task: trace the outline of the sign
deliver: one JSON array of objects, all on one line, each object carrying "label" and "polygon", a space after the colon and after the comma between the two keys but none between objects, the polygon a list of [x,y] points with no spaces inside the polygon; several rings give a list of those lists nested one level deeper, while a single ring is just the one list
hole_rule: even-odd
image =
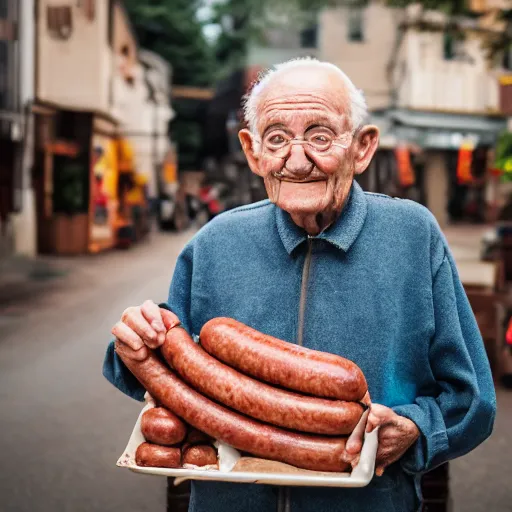
[{"label": "sign", "polygon": [[79,146],[75,143],[64,141],[58,141],[58,140],[51,143],[46,144],[45,148],[47,152],[57,155],[72,157],[76,157],[79,152]]},{"label": "sign", "polygon": [[466,185],[472,182],[473,178],[471,170],[472,164],[473,152],[475,144],[473,140],[469,139],[464,139],[460,147],[459,152],[457,166],[457,183],[460,185]]},{"label": "sign", "polygon": [[396,147],[395,151],[395,155],[397,163],[398,175],[398,179],[400,186],[406,188],[414,185],[415,181],[415,174],[412,165],[410,157],[410,153],[409,148],[403,144]]},{"label": "sign", "polygon": [[94,253],[114,245],[115,227],[117,212],[117,184],[118,180],[117,157],[117,145],[115,140],[100,134],[94,134],[92,141],[91,168],[91,205],[90,228],[90,239],[89,250]]}]

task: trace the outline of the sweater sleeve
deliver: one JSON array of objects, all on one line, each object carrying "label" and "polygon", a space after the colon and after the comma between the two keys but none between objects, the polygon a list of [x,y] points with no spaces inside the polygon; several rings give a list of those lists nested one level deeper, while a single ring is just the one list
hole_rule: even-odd
[{"label": "sweater sleeve", "polygon": [[433,279],[433,303],[435,323],[435,333],[430,343],[429,357],[431,370],[437,384],[435,393],[430,396],[419,396],[414,403],[393,407],[395,413],[413,420],[420,430],[420,438],[402,458],[402,466],[408,473],[420,473],[431,469],[449,460],[463,455],[474,449],[491,434],[496,412],[496,399],[492,377],[483,342],[473,313],[457,271],[453,258],[446,247],[443,259]]},{"label": "sweater sleeve", "polygon": [[[192,275],[192,249],[189,244],[180,255],[177,261],[171,284],[167,303],[160,304],[159,306],[174,312],[177,315],[185,329],[189,332],[191,327],[190,314],[191,281]],[[130,397],[140,401],[144,400],[145,390],[133,375],[126,367],[114,350],[114,341],[111,341],[108,346],[103,365],[103,374],[106,379],[123,393]]]}]

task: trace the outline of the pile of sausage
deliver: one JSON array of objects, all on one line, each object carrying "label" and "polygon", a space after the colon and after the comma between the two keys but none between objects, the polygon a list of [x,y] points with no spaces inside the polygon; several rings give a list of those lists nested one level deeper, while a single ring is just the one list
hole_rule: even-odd
[{"label": "pile of sausage", "polygon": [[368,404],[367,384],[362,372],[354,363],[336,355],[312,350],[265,335],[241,323],[229,318],[215,318],[205,324],[200,333],[200,345],[196,343],[180,325],[176,315],[163,309],[162,314],[168,333],[160,351],[164,361],[157,353],[150,351],[147,358],[141,361],[121,357],[126,365],[157,402],[196,429],[241,451],[266,459],[284,462],[300,468],[322,471],[344,471],[349,467],[342,459],[346,439],[357,424]]},{"label": "pile of sausage", "polygon": [[199,466],[217,466],[217,452],[213,445],[214,440],[204,433],[189,427],[173,413],[163,407],[156,407],[146,411],[141,417],[141,431],[146,441],[137,448],[135,458],[137,465],[154,467],[177,468],[188,465]]}]

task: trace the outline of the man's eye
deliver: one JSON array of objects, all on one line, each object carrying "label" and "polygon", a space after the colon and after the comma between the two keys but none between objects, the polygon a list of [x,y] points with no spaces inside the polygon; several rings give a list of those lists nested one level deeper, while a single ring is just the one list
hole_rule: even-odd
[{"label": "man's eye", "polygon": [[273,145],[279,145],[284,143],[285,141],[284,137],[280,135],[274,135],[269,138],[269,142]]},{"label": "man's eye", "polygon": [[327,136],[323,135],[317,135],[313,137],[313,141],[318,143],[323,144],[328,143],[330,140]]}]

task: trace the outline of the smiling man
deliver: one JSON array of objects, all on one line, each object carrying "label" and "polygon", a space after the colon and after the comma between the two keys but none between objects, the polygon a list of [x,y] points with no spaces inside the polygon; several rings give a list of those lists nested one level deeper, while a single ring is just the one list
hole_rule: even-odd
[{"label": "smiling man", "polygon": [[[190,334],[198,334],[203,324],[213,317],[232,317],[268,334],[318,350],[339,354],[356,362],[366,375],[373,403],[368,416],[367,431],[379,426],[376,478],[364,489],[296,488],[287,491],[259,485],[193,482],[190,511],[253,511],[332,512],[415,511],[420,508],[419,476],[425,471],[473,449],[491,434],[495,413],[494,387],[482,341],[447,244],[430,212],[415,203],[363,192],[353,177],[367,168],[378,146],[378,129],[364,124],[366,113],[364,97],[336,66],[312,60],[296,60],[277,66],[254,87],[245,104],[248,127],[239,133],[251,170],[264,178],[269,200],[224,213],[205,226],[186,246],[177,262],[166,307],[176,313]],[[165,332],[159,307],[149,300],[141,306],[128,308],[112,331],[117,340],[108,347],[103,374],[124,393],[141,400],[145,393],[115,352],[137,359],[163,342]],[[346,460],[356,461],[361,447],[361,433],[355,433],[347,443]]]}]

